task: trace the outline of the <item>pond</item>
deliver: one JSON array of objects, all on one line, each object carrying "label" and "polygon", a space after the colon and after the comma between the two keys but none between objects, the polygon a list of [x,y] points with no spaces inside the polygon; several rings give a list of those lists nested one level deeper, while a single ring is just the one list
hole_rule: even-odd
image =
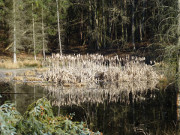
[{"label": "pond", "polygon": [[[94,85],[90,87],[63,87],[50,85],[41,87],[41,86],[34,84],[27,85],[27,83],[19,84],[14,82],[12,83],[0,83],[0,90],[1,96],[0,104],[2,104],[7,100],[15,103],[16,107],[20,113],[24,113],[28,105],[42,97],[47,97],[51,102],[53,106],[54,111],[56,115],[61,115],[59,114],[67,115],[73,112],[75,115],[73,119],[75,121],[82,121],[86,122],[89,128],[94,131],[99,131],[106,135],[142,135],[157,135],[170,134],[170,135],[179,133],[179,107],[177,103],[179,97],[173,86],[169,86],[166,90],[150,89],[152,88],[146,86],[147,90],[144,90],[140,87],[136,87],[135,84],[130,87],[123,87],[119,84],[113,85]],[[132,92],[132,88],[137,89],[136,92]],[[126,83],[121,85],[126,86]]]}]

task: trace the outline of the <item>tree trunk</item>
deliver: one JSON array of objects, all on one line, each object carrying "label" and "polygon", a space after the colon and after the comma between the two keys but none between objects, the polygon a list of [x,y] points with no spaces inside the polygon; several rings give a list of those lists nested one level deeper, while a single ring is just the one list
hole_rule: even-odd
[{"label": "tree trunk", "polygon": [[35,34],[35,21],[33,13],[34,9],[34,4],[32,2],[32,12],[33,26],[33,38],[34,52],[34,60],[36,60],[36,40],[35,37],[36,39]]},{"label": "tree trunk", "polygon": [[[177,74],[177,88],[179,91],[180,85],[180,51],[179,53],[180,49],[180,14],[178,16],[178,32],[177,30],[178,37],[178,41],[177,46],[178,50],[177,55],[177,72],[176,70]],[[180,11],[180,0],[178,0],[178,10]],[[180,12],[178,12],[179,14]]]},{"label": "tree trunk", "polygon": [[[124,46],[125,35],[124,32],[125,34],[124,29],[124,22],[122,20],[121,31],[121,35],[122,47]],[[127,14],[125,14],[126,10],[125,12],[126,8],[127,7],[123,7],[126,5],[124,0],[123,2],[122,0],[122,4],[123,6],[121,8],[121,13],[125,15]],[[120,47],[119,45],[118,48]]]},{"label": "tree trunk", "polygon": [[92,26],[92,5],[91,0],[89,0],[89,19],[90,29],[88,30],[92,30],[93,29]]},{"label": "tree trunk", "polygon": [[[124,33],[124,23],[122,18],[121,24],[121,28],[118,30],[120,30],[119,34],[120,33],[119,35],[121,35],[117,38],[120,39],[121,39],[121,44],[118,45],[118,49],[121,47],[119,46],[123,47],[124,45],[124,38],[125,40]],[[125,6],[124,0],[119,3],[123,6],[120,6],[120,11],[122,15],[125,15],[125,10],[127,10],[123,7]]]},{"label": "tree trunk", "polygon": [[134,8],[135,10],[135,0],[132,0],[132,41],[133,49],[135,50],[136,49],[135,46],[135,23],[134,25],[135,21],[135,13]]},{"label": "tree trunk", "polygon": [[83,10],[82,8],[81,18],[80,31],[80,39],[81,37],[80,45],[83,45],[83,13],[84,15]]},{"label": "tree trunk", "polygon": [[142,41],[143,40],[144,28],[145,14],[146,4],[146,0],[143,0],[143,5],[142,18],[142,22],[140,19],[140,41]]},{"label": "tree trunk", "polygon": [[142,25],[142,36],[145,36],[146,33],[145,24],[146,11],[147,7],[147,0],[143,0],[143,12]]},{"label": "tree trunk", "polygon": [[56,0],[57,8],[57,15],[58,29],[58,35],[59,43],[60,51],[60,55],[62,55],[62,50],[61,37],[60,26],[60,22],[59,11],[59,7],[58,2],[59,4],[58,0]]},{"label": "tree trunk", "polygon": [[[128,24],[125,24],[124,28],[124,32],[125,42],[128,42]],[[124,0],[124,8],[125,16],[127,16],[127,8],[128,10],[127,6],[127,2],[128,1]],[[125,44],[125,43],[124,42],[124,44]]]},{"label": "tree trunk", "polygon": [[46,56],[45,55],[45,39],[44,35],[45,37],[44,30],[44,10],[42,6],[42,33],[43,47],[43,57],[45,61]]},{"label": "tree trunk", "polygon": [[103,38],[103,46],[105,50],[106,47],[106,28],[105,15],[105,9],[104,11],[105,5],[104,0],[102,0],[103,16],[103,32],[102,36],[103,34],[102,40]]},{"label": "tree trunk", "polygon": [[142,30],[143,27],[143,25],[140,19],[139,29],[140,37],[139,35],[140,39],[140,42],[142,42],[142,38],[143,38],[142,34],[143,28]]},{"label": "tree trunk", "polygon": [[98,15],[97,11],[98,13],[97,8],[97,1],[95,0],[94,5],[95,5],[94,8],[95,6],[94,13],[94,19],[95,17],[94,22],[95,20],[94,24],[95,23],[94,27],[97,35],[96,38],[97,36],[96,44],[98,51],[100,49],[99,42],[99,30],[98,28],[99,24]]},{"label": "tree trunk", "polygon": [[13,41],[14,39],[13,43],[14,41],[13,45],[14,43],[13,48],[13,62],[16,63],[17,62],[16,53],[16,39],[17,41],[16,36],[16,11],[15,7],[16,9],[15,0],[13,0],[13,15],[14,19],[13,17],[14,23],[13,25],[14,27],[13,39],[14,37]]}]

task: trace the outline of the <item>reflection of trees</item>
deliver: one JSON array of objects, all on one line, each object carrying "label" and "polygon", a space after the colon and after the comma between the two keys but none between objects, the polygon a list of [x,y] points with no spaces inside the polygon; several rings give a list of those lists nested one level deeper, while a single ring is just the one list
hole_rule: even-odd
[{"label": "reflection of trees", "polygon": [[[0,82],[0,93],[7,93],[11,91],[9,91],[10,85],[10,84],[4,82]],[[5,102],[6,101],[10,99],[11,97],[11,95],[7,94],[0,94],[2,97],[0,99],[0,105],[4,104]]]},{"label": "reflection of trees", "polygon": [[32,86],[25,84],[19,84],[15,82],[11,82],[13,83],[4,83],[0,84],[0,93],[2,90],[2,93],[7,93],[3,95],[2,96],[3,98],[2,103],[0,98],[0,104],[3,104],[5,100],[6,101],[10,101],[15,104],[18,111],[23,114],[28,106],[29,105],[40,98],[42,98],[44,94],[43,92],[43,88],[39,86],[35,86],[35,84],[32,85]]}]

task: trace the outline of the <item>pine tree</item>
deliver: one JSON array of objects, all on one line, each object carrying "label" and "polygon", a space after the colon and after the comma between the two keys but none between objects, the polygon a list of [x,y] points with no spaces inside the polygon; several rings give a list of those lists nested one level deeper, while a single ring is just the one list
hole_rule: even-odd
[{"label": "pine tree", "polygon": [[9,5],[8,9],[5,10],[9,13],[7,16],[6,22],[8,23],[10,29],[9,33],[10,31],[10,42],[13,42],[10,45],[12,44],[13,46],[13,50],[12,48],[13,54],[13,62],[16,63],[17,61],[17,51],[20,49],[22,49],[21,42],[22,42],[22,38],[21,38],[23,34],[23,27],[25,23],[24,24],[24,19],[22,19],[24,16],[23,7],[24,9],[23,1],[21,0],[13,0],[13,2],[11,1],[6,1],[6,4]]}]

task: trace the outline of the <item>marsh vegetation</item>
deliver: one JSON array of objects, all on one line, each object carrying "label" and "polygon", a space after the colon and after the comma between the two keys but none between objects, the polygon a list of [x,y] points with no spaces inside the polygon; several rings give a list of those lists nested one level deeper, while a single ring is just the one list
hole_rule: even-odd
[{"label": "marsh vegetation", "polygon": [[49,63],[49,67],[48,71],[44,74],[44,79],[51,82],[54,82],[61,85],[74,84],[84,85],[88,84],[97,83],[105,83],[103,84],[112,83],[118,83],[125,82],[134,83],[149,82],[149,83],[153,82],[157,82],[157,80],[164,76],[159,74],[153,69],[154,68],[150,65],[145,64],[145,57],[139,57],[127,55],[124,57],[120,57],[117,55],[113,57],[110,57],[97,54],[93,55],[92,54],[82,55],[61,55],[57,54],[48,59]]}]

